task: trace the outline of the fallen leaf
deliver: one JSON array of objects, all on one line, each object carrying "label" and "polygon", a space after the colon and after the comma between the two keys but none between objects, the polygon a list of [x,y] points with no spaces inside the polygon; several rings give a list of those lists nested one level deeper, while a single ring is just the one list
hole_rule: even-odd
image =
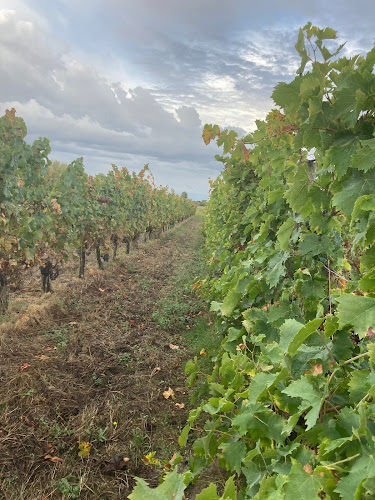
[{"label": "fallen leaf", "polygon": [[50,359],[49,356],[47,356],[43,354],[39,355],[34,357],[38,358],[36,359],[45,360]]},{"label": "fallen leaf", "polygon": [[170,396],[173,399],[175,399],[175,395],[173,390],[169,387],[168,390],[167,390],[163,392],[163,396],[165,399],[169,399]]},{"label": "fallen leaf", "polygon": [[62,463],[64,460],[56,456],[52,456],[49,454],[48,454],[44,456],[44,459],[49,461],[53,463]]},{"label": "fallen leaf", "polygon": [[201,348],[200,355],[202,356],[206,356],[207,354],[206,350],[205,349],[204,347],[202,350]]},{"label": "fallen leaf", "polygon": [[106,289],[103,289],[99,287],[98,290],[101,292],[105,292]]},{"label": "fallen leaf", "polygon": [[27,316],[23,316],[22,318],[21,316],[21,321],[28,321],[30,318]]},{"label": "fallen leaf", "polygon": [[71,321],[73,322],[69,322],[69,325],[75,325],[79,324],[75,321]]},{"label": "fallen leaf", "polygon": [[179,346],[171,343],[170,345],[169,343],[169,348],[173,350],[178,350],[179,348]]},{"label": "fallen leaf", "polygon": [[23,363],[20,367],[20,371],[22,371],[26,369],[31,366],[29,363]]},{"label": "fallen leaf", "polygon": [[129,295],[125,293],[123,293],[123,297],[127,299],[129,298]]},{"label": "fallen leaf", "polygon": [[175,406],[179,408],[179,409],[183,409],[185,406],[185,404],[183,403],[175,403]]},{"label": "fallen leaf", "polygon": [[308,463],[306,464],[305,464],[303,468],[308,474],[312,474],[313,472],[312,466]]}]

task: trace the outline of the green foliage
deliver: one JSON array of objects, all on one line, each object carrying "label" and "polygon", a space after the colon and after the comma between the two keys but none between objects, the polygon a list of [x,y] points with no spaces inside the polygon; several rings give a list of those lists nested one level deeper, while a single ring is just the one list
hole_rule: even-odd
[{"label": "green foliage", "polygon": [[[333,49],[336,32],[330,28],[320,29],[309,23],[300,30],[296,48],[302,59],[298,75],[291,83],[279,83],[272,95],[278,108],[271,111],[264,121],[256,121],[257,129],[243,139],[207,124],[202,135],[206,143],[216,139],[224,154],[216,158],[225,165],[222,174],[212,183],[205,221],[206,249],[210,259],[210,273],[200,287],[211,301],[211,310],[217,314],[217,325],[223,339],[203,400],[190,414],[179,441],[182,446],[195,437],[187,473],[194,479],[214,460],[234,478],[228,498],[267,500],[329,498],[333,500],[374,498],[375,484],[374,409],[375,383],[373,338],[375,326],[375,214],[374,210],[375,176],[374,150],[375,146],[375,48],[365,56],[340,57],[341,46]],[[212,484],[198,495],[199,500],[218,500],[217,485]],[[197,377],[197,359],[185,366],[190,386]],[[312,147],[316,160],[306,160]]]}]

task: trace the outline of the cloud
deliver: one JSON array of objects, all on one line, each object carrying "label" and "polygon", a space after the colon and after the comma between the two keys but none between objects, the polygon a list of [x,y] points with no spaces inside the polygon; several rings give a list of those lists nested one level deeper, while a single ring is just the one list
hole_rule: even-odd
[{"label": "cloud", "polygon": [[207,193],[207,178],[216,176],[220,167],[212,158],[218,151],[214,144],[205,148],[201,139],[201,128],[207,122],[235,129],[241,134],[253,129],[256,118],[261,120],[274,105],[270,97],[273,87],[280,81],[291,81],[298,66],[298,57],[294,48],[298,29],[310,19],[317,25],[337,27],[349,42],[344,49],[348,55],[371,48],[373,40],[372,20],[375,15],[375,4],[369,0],[360,0],[354,5],[348,0],[342,0],[339,11],[336,5],[317,0],[302,2],[295,0],[266,0],[256,8],[247,0],[240,0],[231,3],[224,0],[191,0],[187,2],[143,0],[76,0],[73,7],[71,0],[43,1],[1,0],[0,17],[0,63],[2,70],[0,84],[1,108],[13,106],[26,120],[31,138],[46,136],[51,139],[55,158],[68,159],[83,155],[89,172],[106,171],[113,162],[137,169],[148,163],[158,179],[182,191],[192,192],[194,182],[197,193]]}]

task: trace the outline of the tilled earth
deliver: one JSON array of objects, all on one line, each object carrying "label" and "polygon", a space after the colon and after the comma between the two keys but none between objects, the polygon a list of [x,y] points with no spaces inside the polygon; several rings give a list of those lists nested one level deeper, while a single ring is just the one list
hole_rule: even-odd
[{"label": "tilled earth", "polygon": [[[39,297],[36,304],[26,298],[32,294],[24,287],[22,296],[13,295],[11,301],[22,301],[23,307],[10,315],[9,323],[2,324],[0,334],[0,497],[9,500],[38,500],[68,498],[99,499],[125,499],[134,486],[134,476],[142,477],[155,487],[160,479],[160,468],[145,464],[144,455],[155,451],[158,459],[169,460],[178,448],[177,438],[186,421],[188,405],[184,376],[184,365],[191,355],[184,339],[184,333],[193,323],[193,318],[201,306],[201,301],[188,293],[186,297],[191,309],[183,324],[171,317],[167,331],[157,323],[159,301],[171,291],[171,279],[183,265],[190,266],[200,238],[200,217],[192,217],[159,239],[149,241],[130,254],[120,253],[117,261],[108,263],[104,271],[97,270],[92,262],[83,281],[74,277],[70,269],[64,270],[62,284],[55,286],[55,293]],[[170,387],[174,393],[174,399],[162,396]]]}]

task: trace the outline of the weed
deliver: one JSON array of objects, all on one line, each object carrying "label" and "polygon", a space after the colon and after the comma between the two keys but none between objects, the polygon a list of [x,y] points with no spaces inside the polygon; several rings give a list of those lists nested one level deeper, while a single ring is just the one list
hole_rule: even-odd
[{"label": "weed", "polygon": [[52,331],[44,333],[46,335],[52,339],[56,345],[58,351],[61,352],[65,350],[68,344],[69,340],[69,331],[67,327],[61,326],[55,326]]},{"label": "weed", "polygon": [[41,423],[42,428],[47,429],[49,433],[49,438],[53,440],[57,440],[63,437],[69,436],[75,433],[75,429],[71,429],[65,426],[60,425],[54,420],[50,422],[42,417],[39,419],[40,425]]},{"label": "weed", "polygon": [[131,274],[133,274],[137,273],[137,269],[134,263],[130,262],[128,265],[128,267],[127,272]]},{"label": "weed", "polygon": [[70,475],[69,476],[62,478],[57,484],[58,491],[68,498],[69,499],[75,499],[79,498],[80,494],[80,488],[79,484],[74,484],[70,481],[75,481],[75,480],[74,476]]},{"label": "weed", "polygon": [[141,277],[138,279],[138,283],[141,289],[145,291],[150,289],[151,285],[150,281],[145,277]]},{"label": "weed", "polygon": [[97,374],[95,371],[92,376],[94,384],[97,386],[103,386],[105,382],[106,375],[105,373]]},{"label": "weed", "polygon": [[126,365],[130,362],[131,358],[132,357],[130,353],[126,352],[123,352],[119,357],[119,363],[125,365]]},{"label": "weed", "polygon": [[26,392],[27,393],[23,393],[20,395],[24,398],[25,397],[29,397],[36,393],[37,391],[36,389],[32,388],[31,389]]},{"label": "weed", "polygon": [[145,437],[141,430],[138,428],[136,428],[132,430],[132,433],[135,445],[138,450],[143,452],[146,438]]},{"label": "weed", "polygon": [[107,441],[107,438],[105,434],[107,432],[108,428],[108,426],[103,429],[104,428],[99,428],[97,433],[98,435],[97,440],[102,443],[103,442]]}]

